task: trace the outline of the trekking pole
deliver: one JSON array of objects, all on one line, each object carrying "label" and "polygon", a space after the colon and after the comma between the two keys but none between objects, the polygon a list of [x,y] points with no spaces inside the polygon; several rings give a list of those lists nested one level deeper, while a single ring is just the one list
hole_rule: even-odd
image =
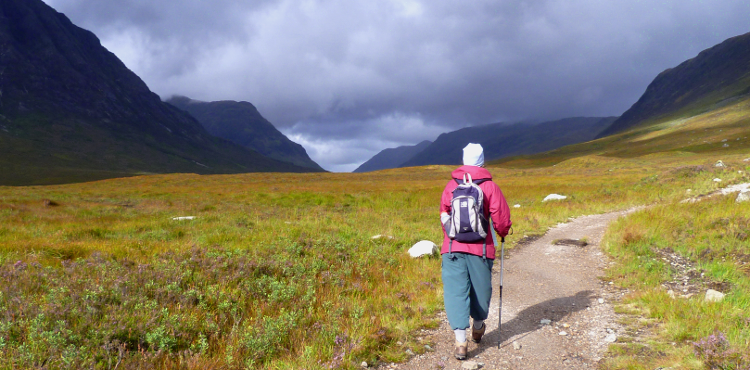
[{"label": "trekking pole", "polygon": [[502,294],[503,288],[504,256],[504,237],[501,237],[501,270],[500,274],[499,295],[499,299],[498,308],[499,312],[498,325],[498,350],[501,346],[502,338],[501,333],[502,311]]}]

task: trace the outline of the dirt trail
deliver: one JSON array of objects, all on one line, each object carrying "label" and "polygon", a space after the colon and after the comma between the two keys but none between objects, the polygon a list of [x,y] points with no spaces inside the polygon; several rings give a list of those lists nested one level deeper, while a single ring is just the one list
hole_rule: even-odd
[{"label": "dirt trail", "polygon": [[[490,315],[486,322],[488,330],[480,344],[469,343],[469,359],[462,362],[453,358],[454,337],[443,312],[440,329],[422,332],[423,338],[435,343],[431,351],[413,357],[405,364],[382,364],[379,369],[460,369],[466,361],[478,362],[481,369],[594,369],[608,343],[614,341],[620,329],[611,302],[621,296],[600,278],[608,262],[599,245],[608,223],[629,212],[625,211],[577,218],[551,229],[542,237],[505,255],[505,266],[501,332],[498,334],[498,291],[494,288]],[[585,238],[589,244],[585,246],[555,245],[556,240]],[[493,269],[493,286],[498,288],[500,276],[500,262],[498,258]],[[552,324],[542,325],[541,320],[550,320]],[[503,342],[498,350],[498,338]]]}]

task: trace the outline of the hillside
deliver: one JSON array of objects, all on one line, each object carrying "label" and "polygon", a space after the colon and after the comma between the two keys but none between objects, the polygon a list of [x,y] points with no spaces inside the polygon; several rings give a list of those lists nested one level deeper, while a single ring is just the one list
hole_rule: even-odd
[{"label": "hillside", "polygon": [[259,113],[255,106],[248,102],[226,101],[204,102],[195,100],[182,96],[176,96],[167,100],[166,102],[189,113],[212,135],[228,140],[243,147],[256,151],[267,157],[319,171],[324,170],[309,157],[302,146],[290,140]]},{"label": "hillside", "polygon": [[658,75],[637,103],[606,130],[600,134],[598,139],[537,154],[500,159],[494,163],[513,167],[546,166],[584,155],[597,155],[613,157],[637,157],[649,154],[668,152],[735,154],[747,154],[750,148],[750,33],[729,39],[670,70]]},{"label": "hillside", "polygon": [[405,167],[438,164],[460,164],[462,159],[462,149],[470,142],[483,144],[486,161],[510,156],[542,152],[572,144],[591,140],[602,130],[614,121],[614,117],[603,118],[599,117],[578,117],[540,123],[516,123],[512,124],[500,123],[481,126],[469,127],[440,135],[431,145],[400,166]]},{"label": "hillside", "polygon": [[72,24],[67,17],[38,0],[1,0],[0,5],[0,128],[0,184],[39,184],[89,180],[143,173],[187,172],[204,173],[236,173],[254,171],[307,171],[300,167],[269,159],[257,153],[212,136],[191,116],[165,103],[155,94],[113,54],[104,48],[94,34]]},{"label": "hillside", "polygon": [[432,142],[425,140],[416,145],[410,146],[403,146],[385,149],[380,152],[354,170],[355,173],[368,172],[385,169],[396,168],[428,147]]},{"label": "hillside", "polygon": [[639,100],[616,121],[598,136],[603,137],[641,125],[654,124],[668,117],[691,116],[713,109],[718,105],[724,105],[736,99],[750,94],[750,32],[727,40],[713,47],[703,51],[697,56],[659,74],[648,87]]}]

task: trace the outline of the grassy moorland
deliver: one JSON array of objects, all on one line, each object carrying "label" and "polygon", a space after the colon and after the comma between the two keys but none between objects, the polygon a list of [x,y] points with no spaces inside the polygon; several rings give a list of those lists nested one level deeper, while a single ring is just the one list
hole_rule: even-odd
[{"label": "grassy moorland", "polygon": [[[438,200],[452,167],[432,166],[359,174],[260,174],[204,176],[186,174],[144,176],[68,185],[0,188],[0,368],[256,368],[283,369],[356,368],[362,360],[372,363],[405,359],[407,348],[418,353],[426,350],[418,329],[437,326],[435,315],[442,305],[439,259],[410,259],[405,251],[415,242],[425,239],[439,242]],[[677,218],[717,201],[721,206],[705,222],[713,222],[725,208],[736,214],[748,214],[747,205],[735,205],[726,199],[680,206],[688,187],[698,194],[718,188],[715,177],[723,178],[721,186],[747,180],[741,155],[721,156],[730,169],[712,167],[718,156],[674,153],[625,159],[591,156],[569,159],[553,166],[513,169],[490,167],[512,207],[515,235],[509,238],[511,245],[571,217],[645,205],[654,206],[638,216],[672,206],[685,211],[660,211]],[[664,276],[649,277],[641,288],[642,270],[629,268],[635,243],[648,250],[651,236],[665,237],[653,223],[645,222],[636,237],[617,234],[632,229],[620,223],[609,236],[611,253],[624,265],[611,273],[622,286],[638,287],[632,306],[670,328],[676,324],[641,301],[664,296],[656,282]],[[677,351],[657,352],[694,359],[686,348],[712,330],[685,323],[689,330],[656,332],[655,343],[678,340]],[[745,308],[739,270],[716,271],[716,279],[727,278],[737,292],[714,312],[722,320],[724,313]],[[747,329],[725,330],[732,348],[746,348]],[[712,248],[717,266],[728,266],[732,249]],[[550,192],[569,196],[565,202],[540,202]],[[173,219],[193,215],[192,221]]]}]

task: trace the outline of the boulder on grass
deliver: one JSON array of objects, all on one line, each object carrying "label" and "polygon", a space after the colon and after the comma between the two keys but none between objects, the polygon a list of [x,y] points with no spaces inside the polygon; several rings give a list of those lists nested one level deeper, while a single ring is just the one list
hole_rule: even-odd
[{"label": "boulder on grass", "polygon": [[736,202],[739,203],[750,201],[750,190],[746,190],[739,193],[736,199]]},{"label": "boulder on grass", "polygon": [[439,250],[436,244],[430,241],[426,240],[422,240],[411,247],[408,251],[411,257],[416,258],[428,255],[433,255],[439,253]]},{"label": "boulder on grass", "polygon": [[567,198],[567,196],[565,196],[557,194],[550,194],[544,198],[543,201],[544,202],[551,200],[563,200]]},{"label": "boulder on grass", "polygon": [[706,292],[705,297],[705,301],[710,302],[719,302],[723,300],[725,295],[725,294],[712,289],[708,289]]}]

